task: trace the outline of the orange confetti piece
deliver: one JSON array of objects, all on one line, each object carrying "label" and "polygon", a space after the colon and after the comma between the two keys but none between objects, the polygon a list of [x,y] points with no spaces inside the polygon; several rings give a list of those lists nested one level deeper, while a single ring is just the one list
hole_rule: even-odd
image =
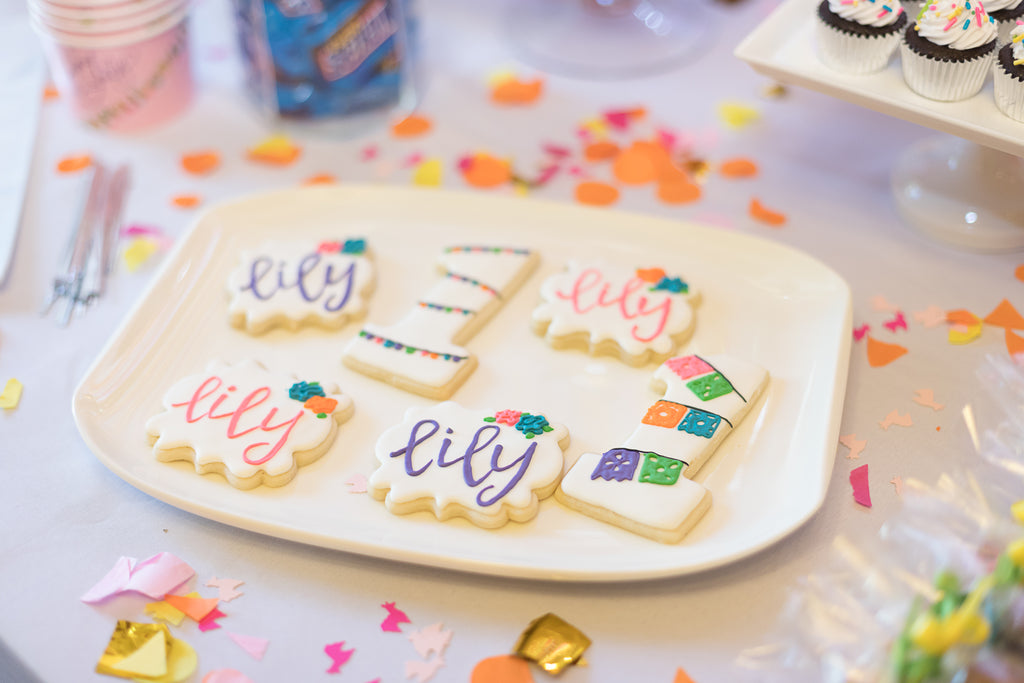
[{"label": "orange confetti piece", "polygon": [[949,343],[956,345],[965,345],[977,339],[981,336],[983,327],[981,323],[970,325],[953,325],[949,331],[948,336]]},{"label": "orange confetti piece", "polygon": [[957,309],[946,312],[946,321],[954,325],[969,326],[973,326],[980,325],[982,321],[978,316],[965,309]]},{"label": "orange confetti piece", "polygon": [[786,214],[771,210],[763,206],[757,198],[752,198],[749,207],[749,213],[751,217],[770,226],[779,227],[786,223],[787,219]]},{"label": "orange confetti piece", "polygon": [[495,187],[511,180],[511,173],[508,162],[485,153],[479,153],[472,157],[463,172],[463,176],[467,183],[474,187],[483,188]]},{"label": "orange confetti piece", "polygon": [[641,185],[674,175],[680,172],[672,163],[667,151],[660,145],[653,142],[637,141],[618,155],[613,164],[613,173],[620,182],[631,185]]},{"label": "orange confetti piece", "polygon": [[1005,331],[1005,341],[1008,353],[1012,356],[1015,357],[1024,352],[1024,338],[1011,330],[1008,327]]},{"label": "orange confetti piece", "polygon": [[907,353],[907,349],[901,345],[882,342],[875,339],[869,335],[867,338],[867,356],[870,367],[881,367],[887,365],[903,355]]},{"label": "orange confetti piece", "polygon": [[701,190],[699,186],[691,182],[687,178],[683,180],[673,180],[659,183],[657,193],[658,198],[662,201],[669,204],[679,204],[692,202],[698,200],[701,196]]},{"label": "orange confetti piece", "polygon": [[396,123],[392,126],[392,136],[400,138],[406,138],[419,136],[428,133],[432,128],[432,121],[427,117],[420,115],[410,115],[410,116]]},{"label": "orange confetti piece", "polygon": [[1011,303],[1007,299],[1003,299],[997,307],[983,319],[983,322],[990,325],[1012,329],[1024,329],[1024,319]]},{"label": "orange confetti piece", "polygon": [[286,135],[275,135],[266,139],[254,147],[247,150],[247,155],[250,160],[281,166],[290,165],[301,155],[301,148],[294,144]]},{"label": "orange confetti piece", "polygon": [[215,170],[220,164],[220,155],[214,151],[203,151],[184,155],[181,157],[181,166],[187,172],[194,175],[205,175]]},{"label": "orange confetti piece", "polygon": [[533,679],[529,665],[526,660],[514,655],[509,654],[491,657],[480,661],[473,669],[469,683],[533,683]]},{"label": "orange confetti piece", "polygon": [[193,208],[198,206],[202,200],[198,195],[190,194],[181,194],[173,197],[172,196],[171,203],[178,208]]},{"label": "orange confetti piece", "polygon": [[192,597],[167,594],[164,598],[164,602],[185,614],[195,621],[199,622],[216,608],[219,601],[215,598],[206,599],[198,597]]},{"label": "orange confetti piece", "polygon": [[584,158],[588,161],[600,161],[614,158],[619,155],[620,150],[619,146],[613,142],[605,141],[599,141],[587,145],[584,150]]},{"label": "orange confetti piece", "polygon": [[329,173],[321,173],[312,176],[306,179],[301,184],[305,186],[323,185],[334,184],[338,182],[336,177]]},{"label": "orange confetti piece", "polygon": [[71,173],[79,171],[91,166],[93,162],[90,155],[86,154],[85,155],[69,156],[62,159],[57,164],[56,168],[59,173]]},{"label": "orange confetti piece", "polygon": [[55,85],[51,83],[52,84],[47,84],[44,88],[42,97],[44,101],[50,101],[59,98],[59,92]]},{"label": "orange confetti piece", "polygon": [[1024,281],[1024,263],[1016,268],[1014,273],[1015,277],[1019,280]]},{"label": "orange confetti piece", "polygon": [[619,197],[619,190],[613,186],[606,183],[594,181],[586,181],[577,185],[575,192],[575,197],[577,201],[583,204],[595,206],[607,206],[616,202]]},{"label": "orange confetti piece", "polygon": [[542,79],[536,79],[529,81],[522,81],[513,76],[502,80],[492,87],[491,98],[495,103],[507,105],[523,105],[535,103],[541,96],[544,83]]},{"label": "orange confetti piece", "polygon": [[673,683],[695,683],[693,680],[683,668],[679,667],[678,666]]},{"label": "orange confetti piece", "polygon": [[737,158],[724,161],[719,168],[720,173],[724,176],[729,178],[750,177],[755,176],[758,172],[758,167],[753,161],[745,158]]}]

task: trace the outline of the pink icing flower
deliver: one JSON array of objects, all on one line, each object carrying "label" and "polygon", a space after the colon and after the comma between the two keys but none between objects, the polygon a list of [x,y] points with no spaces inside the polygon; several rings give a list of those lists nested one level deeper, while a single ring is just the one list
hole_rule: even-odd
[{"label": "pink icing flower", "polygon": [[500,410],[495,415],[495,421],[504,424],[515,427],[521,415],[521,411],[509,410]]},{"label": "pink icing flower", "polygon": [[343,246],[341,242],[335,241],[325,241],[320,243],[317,249],[318,253],[335,253],[341,251]]}]

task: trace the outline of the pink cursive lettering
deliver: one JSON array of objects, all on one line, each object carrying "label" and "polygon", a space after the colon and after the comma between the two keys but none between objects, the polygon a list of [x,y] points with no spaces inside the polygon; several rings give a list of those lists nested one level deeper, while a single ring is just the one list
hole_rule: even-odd
[{"label": "pink cursive lettering", "polygon": [[642,342],[648,342],[663,334],[671,310],[672,300],[668,292],[664,292],[659,302],[653,303],[643,291],[647,283],[637,277],[630,278],[617,291],[613,291],[613,283],[606,281],[604,274],[595,268],[588,268],[581,272],[568,292],[556,291],[556,296],[563,300],[571,301],[574,311],[580,315],[584,315],[597,308],[605,309],[615,307],[624,320],[629,321],[639,318],[642,322],[653,320],[653,332],[645,335],[641,330],[641,322],[635,323],[630,331],[632,338]]}]

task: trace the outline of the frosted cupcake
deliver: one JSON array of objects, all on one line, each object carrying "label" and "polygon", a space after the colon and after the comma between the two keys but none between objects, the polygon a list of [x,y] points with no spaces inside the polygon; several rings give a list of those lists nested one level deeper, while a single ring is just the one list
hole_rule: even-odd
[{"label": "frosted cupcake", "polygon": [[923,7],[914,25],[907,27],[900,49],[903,74],[907,85],[918,94],[939,101],[955,101],[968,98],[980,91],[994,61],[996,48],[996,26],[979,0],[943,0]]},{"label": "frosted cupcake", "polygon": [[831,68],[848,73],[863,74],[879,71],[887,65],[899,42],[901,31],[908,21],[898,0],[823,0],[818,7],[817,38],[820,60]]},{"label": "frosted cupcake", "polygon": [[1015,120],[1024,122],[1024,25],[1017,23],[1009,35],[1010,42],[999,50],[996,62],[993,69],[995,102],[1000,111]]},{"label": "frosted cupcake", "polygon": [[985,4],[986,9],[996,24],[997,30],[997,46],[1005,45],[1010,39],[1010,33],[1016,25],[1018,19],[1024,18],[1024,0],[988,0]]}]

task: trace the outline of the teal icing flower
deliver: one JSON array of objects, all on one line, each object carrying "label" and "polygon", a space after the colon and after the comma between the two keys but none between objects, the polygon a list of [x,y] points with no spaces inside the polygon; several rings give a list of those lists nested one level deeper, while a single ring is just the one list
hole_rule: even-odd
[{"label": "teal icing flower", "polygon": [[360,255],[364,253],[366,249],[366,241],[363,239],[346,239],[342,247],[341,252],[345,254]]},{"label": "teal icing flower", "polygon": [[543,415],[534,415],[527,413],[522,413],[514,428],[524,433],[528,439],[545,432],[553,431],[546,419]]},{"label": "teal icing flower", "polygon": [[293,384],[289,389],[289,398],[303,402],[307,401],[310,397],[314,396],[325,397],[325,392],[318,382],[312,382],[300,381]]},{"label": "teal icing flower", "polygon": [[677,277],[673,278],[665,276],[657,283],[653,289],[654,291],[663,290],[675,293],[688,293],[688,284]]}]

